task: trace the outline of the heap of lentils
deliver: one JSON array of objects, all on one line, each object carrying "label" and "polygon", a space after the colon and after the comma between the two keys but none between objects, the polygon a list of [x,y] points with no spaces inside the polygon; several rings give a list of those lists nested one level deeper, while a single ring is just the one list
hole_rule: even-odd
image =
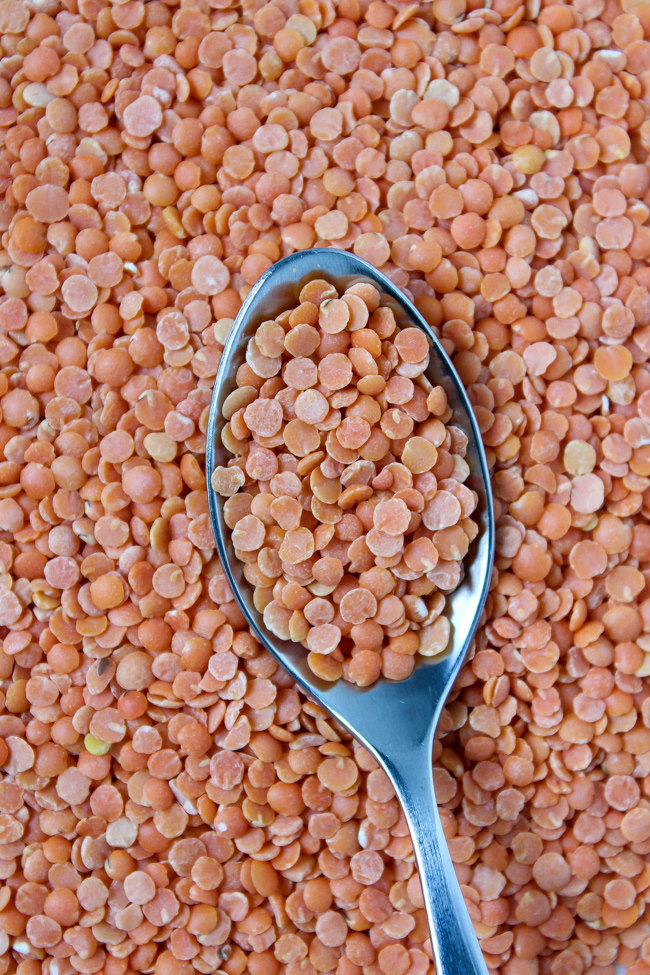
[{"label": "heap of lentils", "polygon": [[347,248],[383,270],[437,330],[473,400],[490,462],[498,519],[498,557],[483,624],[443,718],[434,752],[436,788],[449,847],[489,968],[500,975],[614,975],[617,963],[630,975],[650,974],[650,591],[650,167],[650,7],[645,0],[387,2],[383,0],[180,0],[0,0],[0,288],[0,627],[0,972],[18,975],[194,975],[433,975],[428,930],[406,822],[388,781],[372,759],[299,692],[247,630],[217,561],[208,517],[204,465],[207,406],[224,341],[249,287],[278,258],[311,245]]},{"label": "heap of lentils", "polygon": [[430,341],[420,327],[397,325],[394,313],[371,282],[358,282],[343,290],[318,277],[302,287],[297,305],[260,324],[245,346],[245,360],[235,372],[235,389],[224,399],[221,443],[233,456],[226,466],[217,466],[211,474],[211,487],[226,498],[223,511],[237,558],[244,563],[243,575],[253,588],[253,601],[267,629],[281,639],[299,642],[308,650],[307,664],[314,675],[330,683],[342,677],[359,686],[370,686],[381,676],[402,681],[413,672],[417,657],[436,656],[448,648],[451,629],[444,596],[461,581],[462,561],[479,529],[472,517],[478,495],[463,483],[471,472],[465,457],[469,440],[460,428],[446,423],[453,417],[443,387],[433,386],[424,373],[430,361]]}]

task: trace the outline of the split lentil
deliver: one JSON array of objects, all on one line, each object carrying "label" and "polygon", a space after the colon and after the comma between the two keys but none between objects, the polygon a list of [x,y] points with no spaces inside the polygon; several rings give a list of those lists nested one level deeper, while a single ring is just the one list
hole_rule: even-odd
[{"label": "split lentil", "polygon": [[[428,932],[406,824],[386,777],[368,755],[297,691],[247,632],[214,555],[204,478],[205,431],[211,388],[230,325],[251,285],[279,257],[315,245],[350,249],[382,270],[407,293],[440,336],[471,396],[490,461],[498,518],[498,558],[483,625],[443,717],[434,752],[436,787],[449,847],[490,969],[503,975],[613,975],[617,964],[632,975],[650,972],[648,909],[650,832],[650,494],[650,191],[648,93],[650,16],[644,0],[491,0],[434,0],[429,4],[358,0],[75,1],[0,0],[0,627],[0,973],[227,975],[432,975]],[[327,404],[307,394],[296,418],[307,425]],[[409,401],[408,375],[386,392],[396,409]],[[302,357],[312,356],[310,324],[294,329]],[[284,496],[298,498],[300,482],[288,471],[278,474]],[[234,467],[229,491],[238,494],[244,474]],[[271,360],[278,333],[262,339]]]},{"label": "split lentil", "polygon": [[[278,637],[299,642],[308,650],[307,662],[314,675],[330,683],[342,677],[365,688],[381,677],[400,680],[412,674],[418,655],[432,657],[447,649],[451,625],[444,615],[445,593],[453,590],[462,578],[462,560],[479,528],[471,516],[478,498],[463,482],[471,472],[465,459],[467,440],[461,429],[448,425],[452,415],[443,387],[433,387],[424,374],[430,357],[430,342],[419,327],[398,328],[392,311],[371,283],[355,284],[339,295],[334,286],[317,278],[301,288],[298,305],[261,324],[246,346],[246,364],[237,371],[236,387],[226,401],[227,422],[220,437],[233,456],[227,467],[215,467],[210,485],[228,499],[223,507],[237,557],[244,562],[244,576],[254,588],[254,602],[268,629]],[[243,473],[238,493],[232,494],[233,470]]]}]

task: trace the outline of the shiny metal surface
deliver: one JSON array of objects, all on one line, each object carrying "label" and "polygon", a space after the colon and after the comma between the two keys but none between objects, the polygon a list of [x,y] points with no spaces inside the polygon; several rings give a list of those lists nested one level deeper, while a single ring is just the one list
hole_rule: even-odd
[{"label": "shiny metal surface", "polygon": [[[215,383],[209,419],[206,457],[210,514],[219,555],[238,604],[261,643],[279,660],[301,687],[373,754],[390,778],[403,805],[411,831],[425,897],[438,975],[487,975],[487,971],[457,883],[436,806],[433,785],[431,755],[434,733],[441,709],[469,648],[483,609],[490,583],[494,545],[494,517],[487,466],[480,435],[463,385],[434,334],[415,308],[384,275],[353,254],[327,248],[299,252],[277,263],[258,281],[245,301],[228,338]],[[231,546],[230,532],[223,519],[223,500],[209,487],[213,467],[226,464],[231,455],[221,446],[222,404],[235,385],[235,374],[244,357],[246,343],[262,321],[270,319],[296,301],[302,285],[319,276],[344,287],[361,280],[370,280],[382,293],[382,300],[393,308],[398,324],[420,326],[432,344],[432,355],[426,374],[432,384],[443,384],[454,414],[452,422],[468,436],[469,485],[478,493],[479,503],[476,515],[480,530],[465,560],[465,578],[448,600],[447,614],[452,624],[451,649],[439,657],[421,659],[410,678],[400,683],[383,679],[368,689],[359,689],[342,681],[330,685],[315,678],[307,666],[307,652],[296,643],[279,640],[267,631],[252,602],[252,591]]]}]

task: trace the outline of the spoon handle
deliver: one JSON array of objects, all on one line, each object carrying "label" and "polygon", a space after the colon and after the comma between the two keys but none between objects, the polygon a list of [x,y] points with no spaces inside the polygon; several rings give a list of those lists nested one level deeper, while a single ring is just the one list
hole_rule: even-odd
[{"label": "spoon handle", "polygon": [[488,975],[488,971],[459,886],[447,845],[437,807],[433,783],[431,751],[431,741],[426,741],[412,750],[399,756],[399,764],[385,757],[385,767],[403,807],[409,826],[424,896],[437,975]]}]

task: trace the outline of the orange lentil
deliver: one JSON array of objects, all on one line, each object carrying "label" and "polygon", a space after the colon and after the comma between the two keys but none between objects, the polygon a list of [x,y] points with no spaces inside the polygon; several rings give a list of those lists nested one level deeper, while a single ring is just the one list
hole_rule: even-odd
[{"label": "orange lentil", "polygon": [[[650,959],[646,916],[650,649],[648,644],[650,328],[647,9],[634,2],[527,5],[436,0],[423,12],[386,3],[211,5],[0,0],[0,32],[7,69],[0,80],[3,259],[0,263],[0,874],[0,970],[29,975],[43,970],[274,975],[318,972],[426,975],[432,968],[422,895],[402,815],[385,774],[290,683],[247,631],[214,556],[204,477],[206,411],[221,351],[235,314],[258,276],[281,256],[315,245],[347,248],[386,272],[437,329],[470,394],[487,448],[498,519],[497,562],[483,624],[442,720],[433,760],[445,832],[491,971],[511,975],[646,975]],[[355,285],[346,296],[316,284],[280,329],[261,326],[229,418],[232,445],[257,444],[247,462],[215,471],[214,488],[227,496],[230,527],[251,516],[249,544],[274,529],[245,559],[266,599],[285,591],[290,613],[270,613],[271,626],[305,636],[321,627],[310,660],[326,679],[350,678],[361,686],[411,673],[421,601],[434,616],[459,578],[455,553],[475,499],[456,478],[458,449],[440,389],[424,397],[417,370],[428,352],[419,333],[399,333],[368,287]],[[444,613],[424,626],[423,653],[437,653],[449,637]],[[282,349],[292,358],[324,363],[321,374],[298,362],[283,391]],[[263,503],[246,490],[257,477],[272,494]],[[283,563],[280,535],[304,526],[311,535],[291,537]],[[340,560],[347,546],[358,578]]]},{"label": "orange lentil", "polygon": [[[349,399],[341,390],[351,382],[358,388],[364,377],[353,352],[328,352],[333,337],[344,347],[359,334],[349,310],[358,303],[366,310],[360,320],[369,336],[380,312],[384,328],[395,336],[376,347],[408,371],[409,377],[387,371],[387,387],[392,383],[392,402],[403,399],[406,408],[415,398],[414,378],[427,385],[422,374],[428,360],[429,342],[420,328],[396,329],[391,311],[381,306],[378,294],[367,285],[360,295],[351,289],[338,296],[328,282],[313,281],[301,291],[299,308],[286,311],[280,320],[264,323],[247,345],[247,360],[255,370],[257,349],[278,363],[286,391],[299,388],[294,405],[297,418],[285,415],[280,400],[258,396],[247,403],[242,416],[253,437],[276,438],[276,453],[268,453],[269,471],[256,462],[260,450],[245,432],[238,448],[247,476],[239,487],[252,498],[251,511],[234,520],[232,536],[236,554],[246,561],[246,577],[257,586],[255,595],[267,626],[277,635],[299,641],[309,650],[308,661],[322,679],[333,680],[342,675],[361,686],[367,686],[383,674],[395,679],[407,677],[414,663],[394,656],[389,634],[357,656],[352,629],[374,618],[380,626],[393,627],[404,624],[414,638],[413,655],[419,651],[421,622],[432,622],[445,605],[431,602],[442,594],[427,574],[441,558],[452,567],[466,554],[475,498],[462,484],[464,437],[460,437],[453,455],[459,462],[459,474],[428,502],[412,487],[414,476],[430,472],[439,459],[436,445],[452,435],[432,413],[418,411],[419,426],[408,412],[357,392]],[[309,507],[291,497],[277,496],[266,511],[260,485],[279,469],[281,447],[289,450],[300,473],[299,458],[314,457],[296,490],[310,493]],[[323,298],[318,309],[319,344],[313,357],[297,356],[280,321],[296,317],[295,328],[307,327],[300,312],[318,287]],[[410,558],[407,579],[424,588],[381,599],[397,588],[401,574],[390,571],[407,545],[419,551],[427,541],[431,550]],[[360,485],[356,482],[358,459],[374,434],[386,435],[372,454]],[[450,632],[439,625],[436,640],[427,636],[421,652],[428,656],[444,651]],[[388,560],[389,589],[374,588],[367,570]],[[421,512],[424,527],[438,531],[433,540],[410,538],[420,525],[403,496],[405,485],[410,506]],[[213,478],[213,488],[234,499],[223,468]],[[329,414],[344,407],[349,405],[332,434]],[[453,589],[461,577],[453,568],[444,589]],[[465,527],[461,526],[462,505],[452,490],[464,491]],[[312,599],[295,582],[297,572],[316,598]],[[355,545],[365,552],[361,568],[356,567]],[[301,524],[308,509],[317,529]],[[309,561],[317,554],[323,555],[318,573]],[[403,448],[390,452],[390,440],[405,441]],[[241,386],[236,396],[253,395],[253,387]],[[278,565],[273,568],[268,554],[277,549]],[[154,589],[163,595],[155,579],[166,567],[154,572]],[[319,378],[324,392],[311,389]]]}]

